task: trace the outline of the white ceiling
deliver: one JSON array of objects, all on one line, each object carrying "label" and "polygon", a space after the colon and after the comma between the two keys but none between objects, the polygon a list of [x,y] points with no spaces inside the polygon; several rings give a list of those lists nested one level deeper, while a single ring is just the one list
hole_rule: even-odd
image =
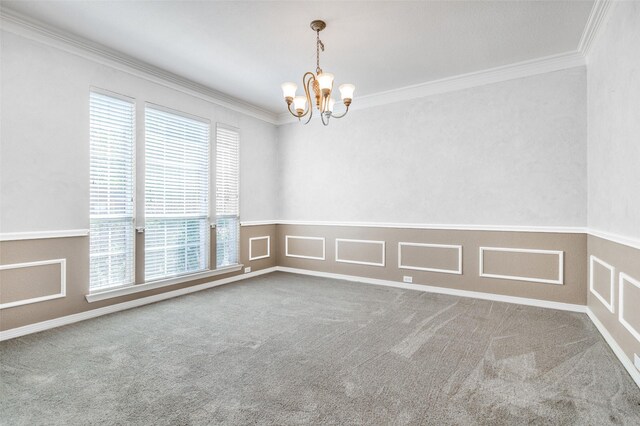
[{"label": "white ceiling", "polygon": [[336,84],[349,82],[356,85],[355,97],[366,95],[517,62],[576,50],[594,1],[413,1],[328,2],[324,1],[261,2],[228,1],[4,1],[3,6],[74,34],[83,37],[276,113],[285,111],[285,104],[281,97],[280,84],[285,81],[299,81],[306,70],[315,70],[315,34],[308,26],[312,19],[324,19],[328,28],[320,34],[327,50],[320,56],[323,70],[336,74]]}]

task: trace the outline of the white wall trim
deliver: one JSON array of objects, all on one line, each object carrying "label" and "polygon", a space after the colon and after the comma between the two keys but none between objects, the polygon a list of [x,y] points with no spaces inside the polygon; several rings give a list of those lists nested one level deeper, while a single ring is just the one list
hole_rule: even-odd
[{"label": "white wall trim", "polygon": [[628,237],[617,234],[599,230],[591,228],[589,228],[588,233],[592,236],[600,238],[613,242],[637,249],[640,249],[640,239],[631,237]]},{"label": "white wall trim", "polygon": [[[556,71],[585,65],[585,59],[581,52],[575,51],[543,57],[478,71],[449,77],[363,96],[355,98],[349,109],[358,110],[399,102],[485,85]],[[297,122],[296,118],[285,112],[278,115],[278,125]]]},{"label": "white wall trim", "polygon": [[[614,296],[615,274],[615,270],[613,266],[605,262],[593,255],[590,255],[589,264],[589,289],[591,293],[595,295],[598,300],[612,313],[614,313]],[[605,268],[609,270],[610,280],[610,292],[610,302],[607,302],[605,298],[595,289],[594,284],[594,262],[599,264]]]},{"label": "white wall trim", "polygon": [[638,387],[640,387],[640,372],[635,367],[633,363],[606,328],[600,321],[592,310],[587,307],[586,310],[587,315],[600,333],[606,342],[611,348],[617,357],[635,382]]},{"label": "white wall trim", "polygon": [[37,231],[29,232],[18,232],[0,233],[0,241],[15,241],[22,240],[43,239],[56,238],[79,237],[84,237],[89,235],[89,229],[74,229],[70,230]]},{"label": "white wall trim", "polygon": [[[564,252],[556,250],[529,249],[517,248],[491,247],[479,247],[479,276],[481,277],[503,279],[550,284],[563,285],[564,275]],[[484,273],[484,251],[510,252],[540,254],[554,254],[558,256],[558,279],[544,279],[532,277],[526,277]]]},{"label": "white wall trim", "polygon": [[[383,267],[385,266],[386,250],[386,241],[368,240],[348,239],[336,238],[335,243],[335,261],[340,263],[361,264],[359,265],[378,266]],[[339,242],[350,242],[368,244],[377,244],[381,246],[381,254],[382,262],[379,263],[375,262],[368,262],[352,260],[342,259],[339,258]]]},{"label": "white wall trim", "polygon": [[[278,125],[296,122],[295,118],[286,112],[277,114],[144,62],[99,44],[77,36],[14,11],[4,8],[0,12],[2,28],[15,34],[32,39],[137,76],[238,112]],[[359,97],[352,104],[351,109],[363,109],[494,83],[585,65],[585,58],[604,22],[611,2],[607,0],[597,0],[594,4],[580,41],[578,50],[529,60],[431,81]]]},{"label": "white wall trim", "polygon": [[[492,225],[458,224],[399,223],[387,222],[352,222],[330,221],[304,221],[282,220],[266,220],[262,221],[241,221],[241,226],[290,225],[327,226],[363,227],[385,228],[416,229],[453,230],[511,232],[565,233],[584,233],[630,247],[640,249],[640,239],[617,234],[591,228],[579,227],[547,226]],[[9,241],[52,238],[83,237],[89,235],[89,229],[72,229],[64,230],[0,233],[0,241]]]},{"label": "white wall trim", "polygon": [[[431,244],[426,243],[398,242],[398,268],[403,269],[424,271],[455,274],[463,275],[462,264],[463,258],[462,253],[463,249],[462,245]],[[426,247],[435,248],[452,248],[458,250],[458,268],[455,270],[431,268],[412,266],[402,264],[402,246]]]},{"label": "white wall trim", "polygon": [[249,273],[238,275],[231,277],[194,286],[184,288],[146,297],[91,310],[24,326],[15,328],[0,332],[0,341],[6,340],[42,331],[74,323],[108,314],[133,308],[148,304],[207,289],[254,277],[274,272],[277,268],[273,267]]},{"label": "white wall trim", "polygon": [[[267,236],[255,237],[250,238],[249,241],[249,261],[251,261],[268,258],[270,257],[270,249],[271,245],[270,241],[270,237],[268,234]],[[253,257],[253,251],[252,247],[253,241],[259,240],[263,240],[264,239],[268,240],[267,241],[267,254],[265,255]]]},{"label": "white wall trim", "polygon": [[585,305],[581,305],[527,298],[480,292],[427,285],[413,284],[379,279],[316,271],[296,268],[277,266],[276,271],[291,273],[343,280],[391,287],[464,297],[532,306],[575,312],[585,313],[587,308]]},{"label": "white wall trim", "polygon": [[386,228],[415,229],[454,230],[489,231],[512,232],[528,232],[551,233],[586,233],[586,228],[582,227],[540,226],[499,225],[465,224],[440,224],[418,223],[371,222],[326,221],[277,220],[269,224],[286,225],[328,226],[363,227]]},{"label": "white wall trim", "polygon": [[162,69],[102,45],[77,36],[17,12],[4,8],[0,12],[0,20],[2,29],[99,63],[164,86],[190,95],[237,112],[274,124],[279,120],[277,114],[246,102],[211,88]]},{"label": "white wall trim", "polygon": [[183,283],[195,280],[213,277],[219,275],[240,271],[244,265],[240,264],[212,270],[177,276],[171,278],[152,281],[141,284],[133,284],[120,287],[105,289],[100,289],[85,296],[85,299],[90,303],[136,293]]},{"label": "white wall trim", "polygon": [[618,315],[619,321],[633,336],[640,343],[640,332],[627,321],[625,320],[624,315],[624,289],[625,281],[636,287],[640,290],[640,281],[639,281],[624,273],[620,271],[619,276],[619,300]]},{"label": "white wall trim", "polygon": [[322,221],[288,220],[266,220],[264,221],[256,221],[242,222],[241,226],[276,225],[293,225],[326,226],[363,227],[388,228],[415,229],[456,230],[511,232],[561,233],[580,234],[587,234],[614,242],[634,248],[640,249],[640,238],[629,237],[593,228],[569,226],[535,226],[513,225],[454,224],[405,223],[389,222]]},{"label": "white wall trim", "polygon": [[66,297],[66,259],[54,259],[21,263],[0,265],[0,270],[5,270],[25,268],[56,264],[60,264],[60,291],[55,294],[20,300],[6,303],[0,304],[0,310],[34,303]]},{"label": "white wall trim", "polygon": [[256,226],[273,225],[277,225],[279,221],[275,220],[265,220],[261,221],[241,221],[240,225],[244,227],[247,226]]},{"label": "white wall trim", "polygon": [[[308,259],[315,260],[322,260],[322,261],[326,260],[326,241],[324,237],[313,237],[303,236],[285,235],[285,256],[288,257]],[[318,240],[322,240],[322,257],[309,256],[290,254],[289,251],[289,239],[295,239]]]},{"label": "white wall trim", "polygon": [[591,11],[584,29],[579,43],[578,50],[584,56],[588,58],[590,52],[596,39],[601,31],[605,26],[612,1],[608,0],[596,0],[593,4]]}]

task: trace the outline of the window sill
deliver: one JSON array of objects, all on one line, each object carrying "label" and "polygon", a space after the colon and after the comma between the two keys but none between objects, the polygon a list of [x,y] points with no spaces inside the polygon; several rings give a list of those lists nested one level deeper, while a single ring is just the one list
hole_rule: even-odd
[{"label": "window sill", "polygon": [[207,271],[160,280],[154,281],[106,290],[98,291],[85,296],[86,300],[90,303],[141,292],[173,285],[195,280],[217,276],[234,272],[240,271],[244,265],[238,264],[214,270]]}]

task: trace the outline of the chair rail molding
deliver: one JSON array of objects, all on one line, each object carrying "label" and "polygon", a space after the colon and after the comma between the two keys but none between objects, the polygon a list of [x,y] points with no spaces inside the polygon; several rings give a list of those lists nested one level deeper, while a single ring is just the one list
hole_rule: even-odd
[{"label": "chair rail molding", "polygon": [[19,232],[0,233],[0,241],[13,241],[26,240],[43,239],[58,238],[81,237],[85,237],[89,235],[89,229],[74,229],[70,230],[63,230],[41,231]]}]

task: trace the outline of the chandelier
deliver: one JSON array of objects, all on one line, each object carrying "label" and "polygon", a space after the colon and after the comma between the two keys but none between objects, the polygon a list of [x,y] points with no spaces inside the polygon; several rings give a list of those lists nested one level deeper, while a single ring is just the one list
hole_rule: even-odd
[{"label": "chandelier", "polygon": [[308,124],[313,116],[313,106],[311,94],[313,91],[313,99],[323,124],[328,126],[330,117],[339,118],[344,117],[347,113],[353,98],[353,93],[356,87],[351,84],[343,84],[339,86],[342,101],[347,109],[341,114],[334,114],[334,109],[335,101],[332,97],[334,78],[333,74],[324,72],[320,67],[319,58],[321,49],[324,53],[324,45],[319,37],[319,32],[326,28],[326,23],[321,20],[313,20],[310,25],[311,29],[316,32],[317,36],[316,45],[316,56],[317,62],[316,73],[310,72],[306,72],[303,76],[303,87],[305,94],[304,96],[296,96],[297,84],[288,82],[281,85],[284,98],[288,106],[289,112],[299,120],[308,115],[304,124]]}]

